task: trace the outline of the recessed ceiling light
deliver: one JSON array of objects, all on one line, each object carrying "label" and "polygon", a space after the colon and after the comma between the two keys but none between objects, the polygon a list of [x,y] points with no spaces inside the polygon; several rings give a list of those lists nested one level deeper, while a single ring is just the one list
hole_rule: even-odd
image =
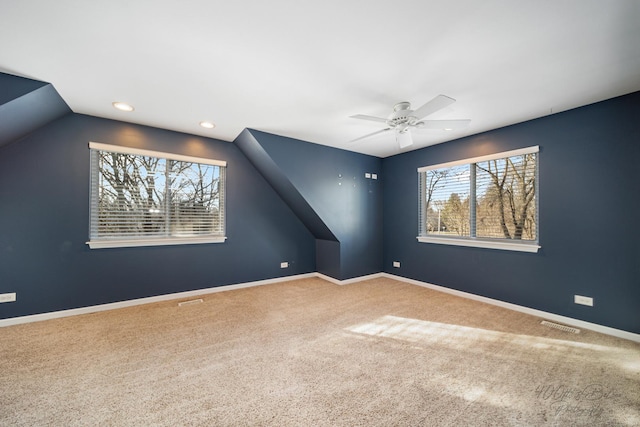
[{"label": "recessed ceiling light", "polygon": [[454,129],[450,128],[445,128],[442,130],[447,131],[451,131]]},{"label": "recessed ceiling light", "polygon": [[199,123],[201,127],[209,129],[211,129],[215,128],[215,124],[211,122],[206,121],[202,121]]},{"label": "recessed ceiling light", "polygon": [[117,109],[128,112],[134,111],[134,107],[132,105],[122,102],[113,102],[112,105]]}]

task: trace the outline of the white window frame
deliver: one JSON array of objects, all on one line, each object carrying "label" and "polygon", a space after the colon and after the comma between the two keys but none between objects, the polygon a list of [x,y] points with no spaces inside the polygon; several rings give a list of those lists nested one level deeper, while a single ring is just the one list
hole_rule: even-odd
[{"label": "white window frame", "polygon": [[[449,237],[437,236],[419,235],[417,238],[418,242],[427,243],[460,246],[505,250],[535,253],[541,248],[538,241],[520,241],[505,239],[495,239],[471,237],[453,236]],[[418,179],[420,180],[423,173],[432,170],[456,166],[472,164],[480,162],[505,158],[521,155],[535,153],[539,153],[539,145],[526,148],[456,161],[421,167],[417,169],[418,173]],[[425,204],[425,195],[421,185],[418,185],[419,199],[419,221],[423,220],[421,212],[426,209]],[[536,168],[536,215],[538,215],[539,196],[538,191],[539,186],[538,171]],[[539,237],[539,219],[536,223],[537,234]],[[419,224],[419,234],[421,230],[421,225]]]},{"label": "white window frame", "polygon": [[[90,181],[90,200],[89,229],[90,240],[85,243],[92,249],[174,245],[220,243],[226,242],[225,231],[222,235],[200,236],[152,237],[141,237],[133,236],[129,238],[118,237],[114,238],[107,237],[98,239],[91,239],[91,226],[94,219],[94,213],[91,208],[94,197],[97,198],[97,188],[92,188],[98,185],[97,176],[99,172],[92,166]],[[218,166],[222,168],[221,174],[225,175],[222,191],[221,202],[223,213],[223,230],[226,230],[226,214],[225,210],[226,204],[226,161],[217,160],[142,149],[106,144],[95,142],[89,142],[89,150],[103,151],[152,157],[180,161]]]}]

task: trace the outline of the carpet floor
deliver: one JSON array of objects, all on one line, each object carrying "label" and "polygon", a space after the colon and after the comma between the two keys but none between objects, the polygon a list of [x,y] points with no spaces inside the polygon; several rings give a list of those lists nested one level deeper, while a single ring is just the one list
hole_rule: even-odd
[{"label": "carpet floor", "polygon": [[492,426],[640,426],[640,344],[586,330],[578,334],[545,327],[540,318],[381,277],[341,287],[318,278],[313,278],[205,295],[202,303],[178,306],[178,300],[0,328],[0,426]]}]

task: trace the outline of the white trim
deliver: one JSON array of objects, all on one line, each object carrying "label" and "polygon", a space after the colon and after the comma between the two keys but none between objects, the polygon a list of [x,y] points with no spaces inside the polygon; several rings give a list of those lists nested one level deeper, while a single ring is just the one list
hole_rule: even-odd
[{"label": "white trim", "polygon": [[80,308],[38,314],[4,319],[0,319],[0,327],[4,327],[77,315],[86,314],[139,305],[194,297],[214,293],[279,283],[289,281],[316,277],[337,285],[345,285],[377,278],[387,278],[464,298],[486,303],[530,315],[620,338],[640,343],[640,334],[633,333],[584,321],[542,311],[449,288],[399,276],[383,272],[344,280],[335,279],[320,273],[316,272],[231,285],[225,285],[216,287],[143,298]]},{"label": "white trim", "polygon": [[377,273],[369,275],[356,277],[354,278],[343,280],[339,280],[329,276],[319,273],[315,273],[316,277],[320,278],[327,281],[337,285],[347,285],[368,280],[373,279],[384,277],[384,273]]},{"label": "white trim", "polygon": [[468,158],[456,161],[432,165],[421,167],[416,170],[419,172],[424,172],[430,170],[456,166],[466,164],[476,163],[484,161],[492,160],[539,152],[539,146],[533,146],[529,147],[488,155],[471,158]]},{"label": "white trim", "polygon": [[415,285],[441,292],[497,306],[526,314],[585,329],[591,330],[600,333],[640,343],[640,334],[630,332],[588,322],[543,311],[477,295],[445,287],[398,276],[387,273],[382,273],[384,277]]},{"label": "white trim", "polygon": [[198,163],[226,167],[226,161],[204,158],[183,155],[135,148],[94,142],[89,142],[89,149],[127,154],[139,155],[160,158],[165,158],[173,160]]},{"label": "white trim", "polygon": [[5,319],[0,319],[0,327],[2,327],[47,320],[92,313],[141,305],[166,301],[188,298],[214,293],[229,291],[251,287],[273,284],[289,281],[308,278],[317,277],[316,273],[307,273],[298,275],[281,277],[252,282],[248,282],[239,284],[228,285],[162,295],[91,306],[38,314]]},{"label": "white trim", "polygon": [[467,238],[452,238],[425,236],[418,236],[417,240],[422,243],[429,243],[449,245],[472,247],[495,249],[517,251],[533,253],[537,253],[541,246],[534,243],[515,243],[508,241],[496,241],[482,240]]},{"label": "white trim", "polygon": [[112,248],[133,247],[156,246],[174,245],[197,244],[224,243],[227,237],[223,236],[208,236],[206,237],[172,238],[142,239],[137,239],[133,238],[129,239],[114,239],[96,240],[85,242],[91,249]]}]

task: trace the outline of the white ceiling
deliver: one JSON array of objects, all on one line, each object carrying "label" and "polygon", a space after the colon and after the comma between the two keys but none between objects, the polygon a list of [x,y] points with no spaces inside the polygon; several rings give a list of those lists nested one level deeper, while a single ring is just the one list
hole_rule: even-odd
[{"label": "white ceiling", "polygon": [[[231,141],[246,127],[299,139],[383,157],[400,152],[392,132],[351,144],[347,141],[380,129],[382,124],[351,119],[350,115],[361,114],[387,117],[395,103],[408,100],[416,108],[441,93],[458,100],[428,119],[472,119],[466,131],[449,132],[432,130],[414,133],[414,149],[554,113],[640,90],[640,0],[422,0],[386,1],[326,0],[310,2],[289,0],[194,0],[172,1],[119,0],[101,1],[73,0],[0,0],[0,71],[52,83],[74,112],[138,123]],[[135,112],[126,113],[113,109],[112,101],[124,101],[135,105]],[[215,122],[216,128],[208,131],[197,124],[204,119]]]}]

